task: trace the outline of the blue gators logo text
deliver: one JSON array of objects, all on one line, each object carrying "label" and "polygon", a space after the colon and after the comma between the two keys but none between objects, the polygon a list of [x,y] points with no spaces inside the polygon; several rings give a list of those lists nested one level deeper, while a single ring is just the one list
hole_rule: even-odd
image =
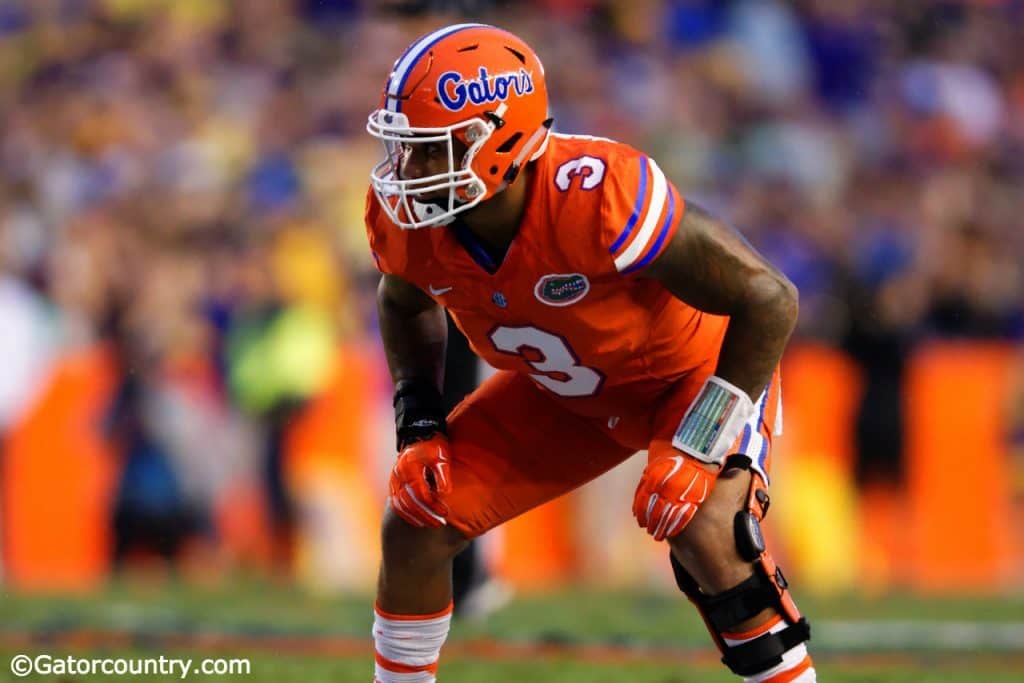
[{"label": "blue gators logo text", "polygon": [[506,100],[513,94],[520,96],[533,92],[534,86],[530,73],[521,67],[520,71],[490,75],[485,67],[480,67],[478,77],[466,81],[460,73],[453,71],[446,72],[439,77],[437,84],[438,97],[442,105],[451,111],[459,111],[469,103],[477,105]]},{"label": "blue gators logo text", "polygon": [[577,273],[570,274],[551,274],[543,276],[537,283],[535,287],[535,297],[544,303],[553,306],[567,306],[580,300],[589,292],[590,284],[585,275]]}]

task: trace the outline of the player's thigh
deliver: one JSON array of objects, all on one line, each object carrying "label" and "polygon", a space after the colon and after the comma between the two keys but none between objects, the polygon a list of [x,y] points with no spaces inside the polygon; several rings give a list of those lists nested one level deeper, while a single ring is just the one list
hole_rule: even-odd
[{"label": "player's thigh", "polygon": [[527,377],[512,372],[498,372],[453,410],[448,421],[452,458],[451,470],[453,489],[447,500],[450,510],[449,523],[471,539],[518,515],[574,489],[615,466],[630,456],[633,451],[615,442],[588,420],[569,411]]}]

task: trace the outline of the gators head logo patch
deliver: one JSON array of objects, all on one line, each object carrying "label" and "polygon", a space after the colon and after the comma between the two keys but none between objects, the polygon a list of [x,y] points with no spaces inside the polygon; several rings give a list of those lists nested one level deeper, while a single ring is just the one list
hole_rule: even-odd
[{"label": "gators head logo patch", "polygon": [[575,303],[584,297],[589,290],[590,285],[586,276],[578,273],[572,274],[551,274],[541,277],[535,287],[535,294],[536,298],[546,304],[553,306],[565,306]]}]

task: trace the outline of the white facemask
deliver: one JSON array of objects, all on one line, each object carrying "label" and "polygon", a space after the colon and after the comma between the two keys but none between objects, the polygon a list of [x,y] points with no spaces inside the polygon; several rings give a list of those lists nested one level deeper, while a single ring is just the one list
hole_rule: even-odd
[{"label": "white facemask", "polygon": [[[486,186],[470,166],[476,153],[493,132],[495,126],[478,118],[473,118],[448,127],[429,128],[409,126],[407,117],[403,114],[379,109],[369,116],[366,131],[383,142],[386,157],[375,166],[370,175],[371,184],[380,203],[392,221],[402,229],[412,229],[450,224],[456,215],[477,205],[486,196]],[[413,179],[401,179],[399,173],[403,146],[413,140],[417,143],[446,143],[448,171]],[[472,144],[461,160],[455,160],[455,132],[463,129],[465,138]],[[447,198],[438,203],[418,202],[415,197],[447,189]]]}]

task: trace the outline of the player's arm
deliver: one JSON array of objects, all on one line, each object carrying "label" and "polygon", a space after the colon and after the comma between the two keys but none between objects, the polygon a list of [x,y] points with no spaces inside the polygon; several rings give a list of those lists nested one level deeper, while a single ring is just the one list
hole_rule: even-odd
[{"label": "player's arm", "polygon": [[756,401],[768,383],[797,321],[798,309],[798,293],[796,287],[764,258],[734,229],[688,200],[679,226],[672,240],[647,270],[647,274],[657,279],[678,298],[701,311],[730,316],[715,375],[739,388]]},{"label": "player's arm", "polygon": [[442,389],[447,332],[447,325],[443,308],[418,288],[393,274],[383,274],[378,287],[377,302],[381,333],[389,368],[396,386],[405,381],[417,380],[430,382],[439,393]]},{"label": "player's arm", "polygon": [[400,452],[389,481],[389,502],[393,510],[407,522],[418,527],[436,527],[445,524],[448,509],[442,498],[451,488],[448,467],[449,458],[445,419],[441,396],[447,335],[447,325],[443,308],[415,286],[393,275],[384,274],[378,286],[377,299],[381,334],[389,367],[396,389],[394,398],[397,444]]},{"label": "player's arm", "polygon": [[745,424],[755,413],[754,403],[766,388],[797,320],[798,294],[791,282],[758,254],[735,230],[692,203],[687,203],[681,222],[668,245],[646,271],[676,296],[701,311],[731,316],[714,376],[709,378],[683,416],[669,446],[651,448],[650,461],[641,478],[634,499],[633,512],[638,522],[657,540],[674,537],[688,525],[707,496]]}]

